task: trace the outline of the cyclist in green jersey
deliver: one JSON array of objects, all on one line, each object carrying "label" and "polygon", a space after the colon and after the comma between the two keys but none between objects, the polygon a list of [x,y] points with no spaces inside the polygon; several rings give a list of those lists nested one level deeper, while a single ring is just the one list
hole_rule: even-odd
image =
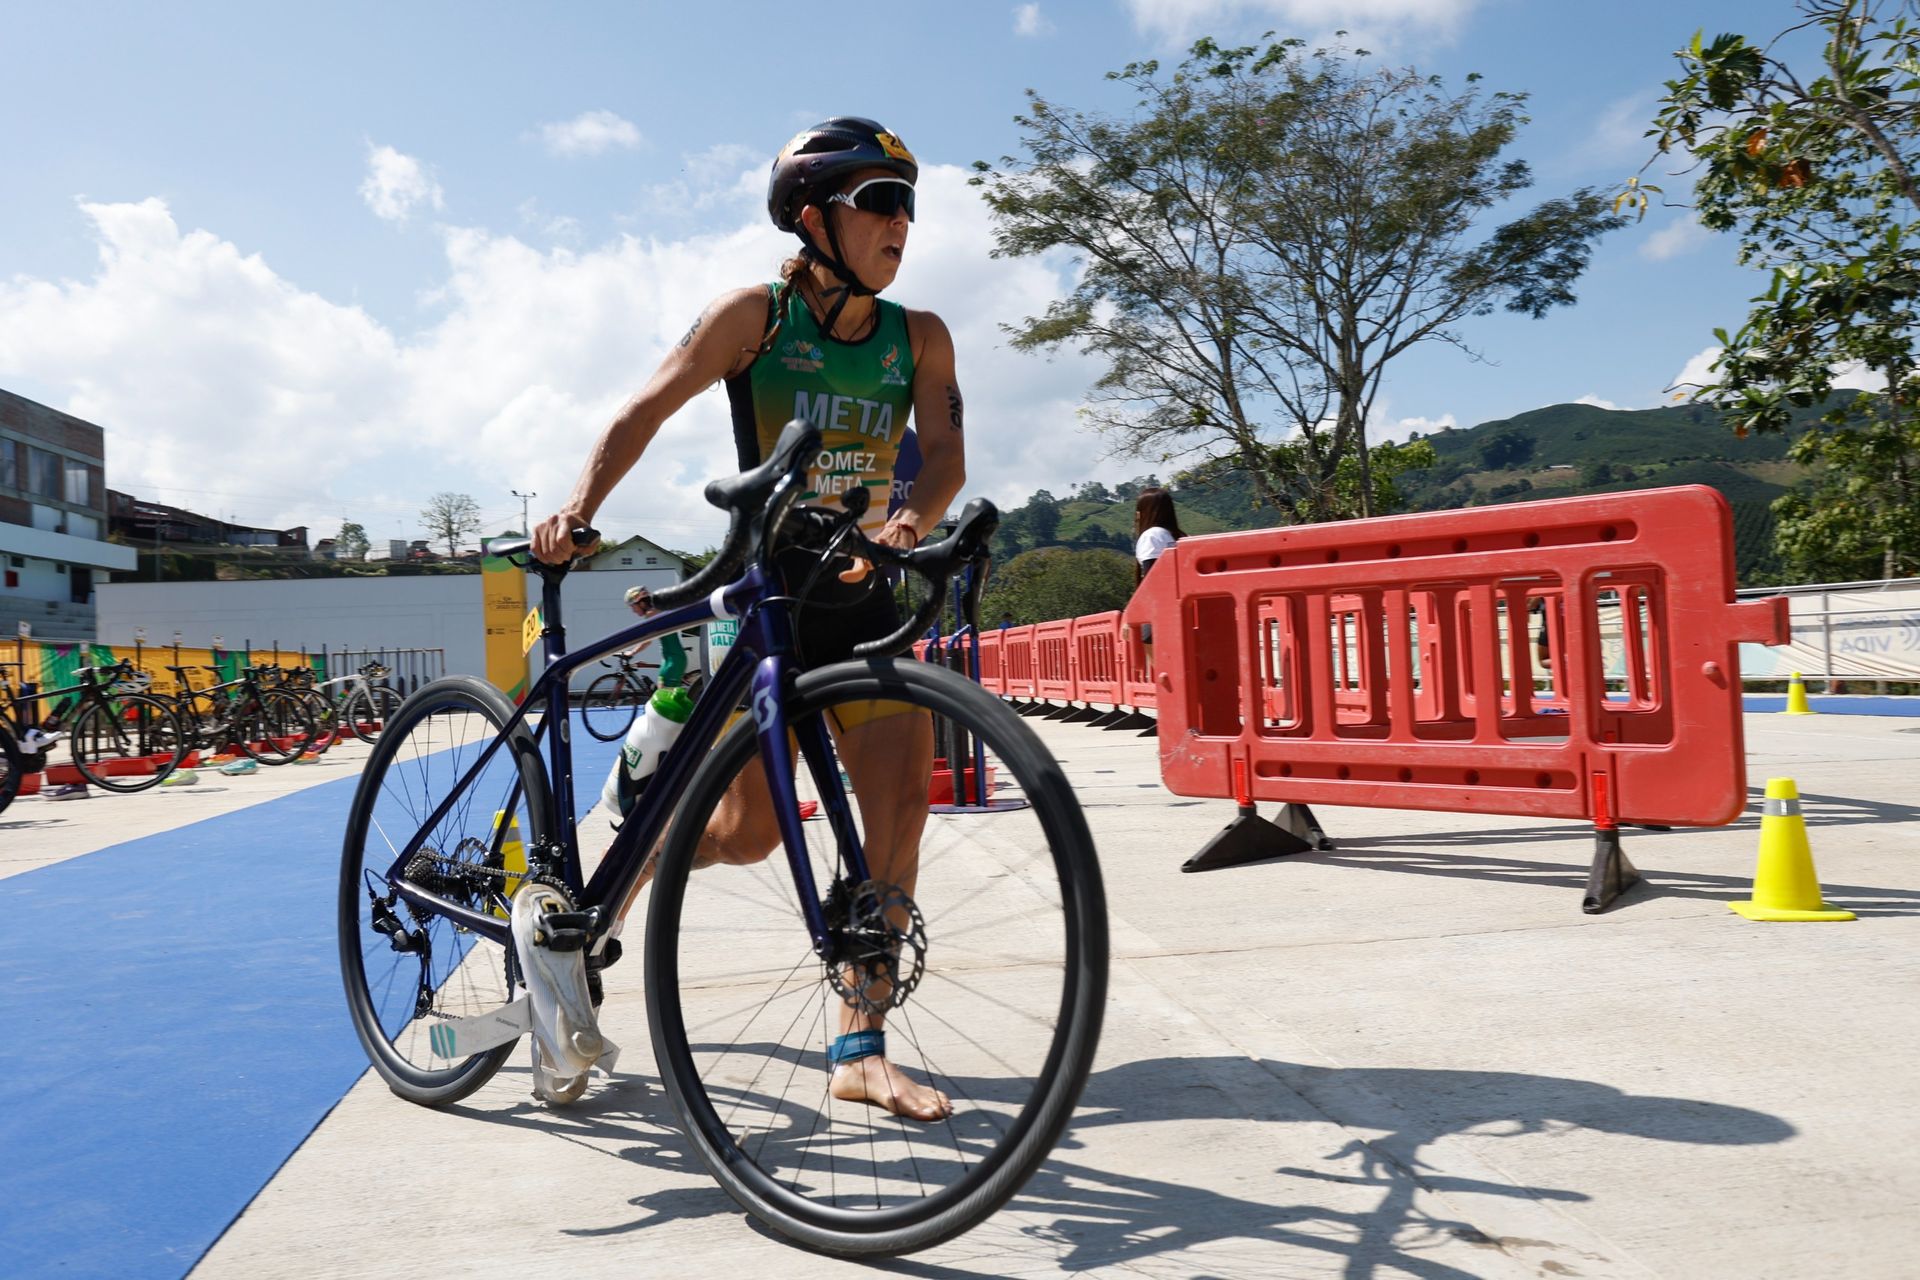
[{"label": "cyclist in green jersey", "polygon": [[[877,542],[907,550],[936,526],[964,482],[963,411],[951,334],[937,316],[878,298],[899,273],[913,216],[917,161],[897,137],[867,118],[835,117],[798,134],[773,161],[768,210],[776,226],[799,236],[801,251],[782,265],[779,281],[726,292],[707,307],[596,442],[565,505],[533,530],[534,553],[556,564],[575,554],[569,530],[588,524],[672,413],[716,381],[727,387],[740,466],[757,465],[787,420],[805,417],[823,429],[823,447],[809,476],[812,500],[838,507],[838,495],[862,485],[872,494],[865,531]],[[913,894],[933,756],[933,727],[924,714],[897,703],[877,702],[834,726],[838,747],[858,800],[873,875]],[[900,626],[889,588],[862,561],[821,576],[805,601],[831,607],[796,611],[800,658],[811,666],[845,659],[857,643],[889,634]],[[833,1052],[832,1095],[928,1121],[952,1113],[948,1096],[916,1081],[886,1057],[882,1021],[847,1008]],[[702,863],[752,863],[763,859],[780,844],[766,781],[749,770],[727,795],[701,843]],[[922,466],[909,493],[893,494],[893,464],[910,417],[917,423]]]}]

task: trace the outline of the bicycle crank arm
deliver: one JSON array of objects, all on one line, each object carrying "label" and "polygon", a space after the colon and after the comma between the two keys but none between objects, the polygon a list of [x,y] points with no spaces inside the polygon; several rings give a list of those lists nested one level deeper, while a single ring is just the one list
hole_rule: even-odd
[{"label": "bicycle crank arm", "polygon": [[487,1013],[472,1017],[435,1022],[429,1029],[430,1045],[435,1056],[448,1059],[463,1059],[515,1040],[532,1030],[533,1016],[530,996],[522,995],[511,1003]]}]

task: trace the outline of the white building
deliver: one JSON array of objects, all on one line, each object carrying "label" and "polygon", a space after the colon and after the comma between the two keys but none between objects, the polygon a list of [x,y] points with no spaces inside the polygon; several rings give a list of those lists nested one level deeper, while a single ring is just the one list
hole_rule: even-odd
[{"label": "white building", "polygon": [[0,389],[0,636],[16,636],[20,623],[27,623],[36,637],[61,640],[90,640],[96,637],[95,586],[110,571],[131,571],[138,564],[135,550],[106,542],[107,506],[103,432],[100,427]]}]

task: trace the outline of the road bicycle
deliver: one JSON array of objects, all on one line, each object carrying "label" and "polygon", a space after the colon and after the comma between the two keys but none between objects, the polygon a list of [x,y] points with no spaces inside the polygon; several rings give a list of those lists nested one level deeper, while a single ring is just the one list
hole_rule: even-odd
[{"label": "road bicycle", "polygon": [[[647,1018],[658,1071],[686,1139],[718,1183],[753,1216],[798,1244],[839,1255],[899,1254],[963,1233],[1007,1202],[1054,1146],[1079,1098],[1098,1042],[1108,973],[1104,891],[1088,826],[1062,769],[1011,707],[952,671],[893,657],[929,626],[956,567],[982,559],[998,513],[976,500],[944,539],[905,553],[867,541],[857,527],[863,491],[840,512],[797,506],[821,433],[795,421],[760,468],[707,486],[707,498],[732,517],[722,552],[693,579],[653,595],[658,613],[577,653],[567,652],[560,603],[563,568],[539,564],[547,667],[518,708],[488,683],[461,675],[432,682],[407,699],[370,756],[346,823],[338,906],[341,968],[353,1023],[376,1071],[402,1099],[442,1106],[471,1095],[499,1070],[530,1025],[521,969],[573,950],[593,978],[619,958],[619,920],[655,857],[643,944]],[[567,697],[569,676],[604,653],[722,617],[739,620],[739,637],[590,876],[580,857]],[[848,556],[920,575],[931,587],[917,617],[839,663],[803,670],[795,657],[793,621],[810,584],[781,575],[771,556],[794,546],[816,575],[845,569]],[[883,1019],[889,1058],[953,1100],[951,1115],[922,1122],[837,1097],[827,1054]],[[892,744],[931,742],[933,714],[964,727],[980,746],[957,764],[983,803],[964,816],[917,817],[868,798],[926,785],[925,760]],[[727,847],[722,800],[737,786],[751,798],[743,810],[777,820],[776,856],[694,871]],[[558,900],[541,924],[547,956],[518,955],[509,916],[542,893]],[[530,1052],[535,1095],[564,1104],[586,1081],[561,1081],[537,1034]],[[867,726],[905,716],[884,736]],[[493,550],[524,554],[525,540]]]},{"label": "road bicycle", "polygon": [[[177,681],[178,692],[173,701],[190,747],[214,752],[232,748],[263,765],[275,766],[293,761],[312,748],[321,731],[305,701],[295,691],[266,685],[271,669],[264,665],[242,667],[238,677],[197,689],[191,684],[192,665],[166,665]],[[203,666],[198,669],[221,677],[224,673],[218,666]]]},{"label": "road bicycle", "polygon": [[621,653],[601,663],[616,668],[594,680],[589,686],[582,703],[582,720],[589,734],[602,741],[611,741],[622,737],[631,726],[639,711],[658,687],[653,678],[645,673],[634,654]]},{"label": "road bicycle", "polygon": [[360,665],[355,673],[329,679],[316,686],[316,691],[331,701],[333,723],[369,745],[377,742],[385,724],[389,722],[403,700],[399,692],[382,683],[391,673],[391,668],[374,659]]},{"label": "road bicycle", "polygon": [[[182,728],[167,700],[146,692],[151,678],[125,660],[116,663],[80,667],[74,672],[75,684],[24,694],[18,693],[7,676],[0,672],[0,697],[7,703],[0,722],[17,741],[22,729],[21,710],[28,705],[58,699],[40,727],[50,732],[57,728],[69,744],[73,762],[84,780],[107,791],[134,793],[159,784],[178,766],[187,751]],[[46,751],[23,755],[23,769],[32,772],[44,767]]]}]

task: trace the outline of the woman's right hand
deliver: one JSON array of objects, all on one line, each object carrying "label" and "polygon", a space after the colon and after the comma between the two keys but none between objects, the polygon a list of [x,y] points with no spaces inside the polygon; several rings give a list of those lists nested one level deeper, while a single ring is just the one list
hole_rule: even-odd
[{"label": "woman's right hand", "polygon": [[575,546],[571,533],[575,528],[590,527],[591,519],[576,512],[563,510],[545,518],[535,526],[531,536],[531,547],[533,556],[542,562],[555,565],[564,564],[575,558],[592,554],[599,546],[598,540],[587,546]]}]

